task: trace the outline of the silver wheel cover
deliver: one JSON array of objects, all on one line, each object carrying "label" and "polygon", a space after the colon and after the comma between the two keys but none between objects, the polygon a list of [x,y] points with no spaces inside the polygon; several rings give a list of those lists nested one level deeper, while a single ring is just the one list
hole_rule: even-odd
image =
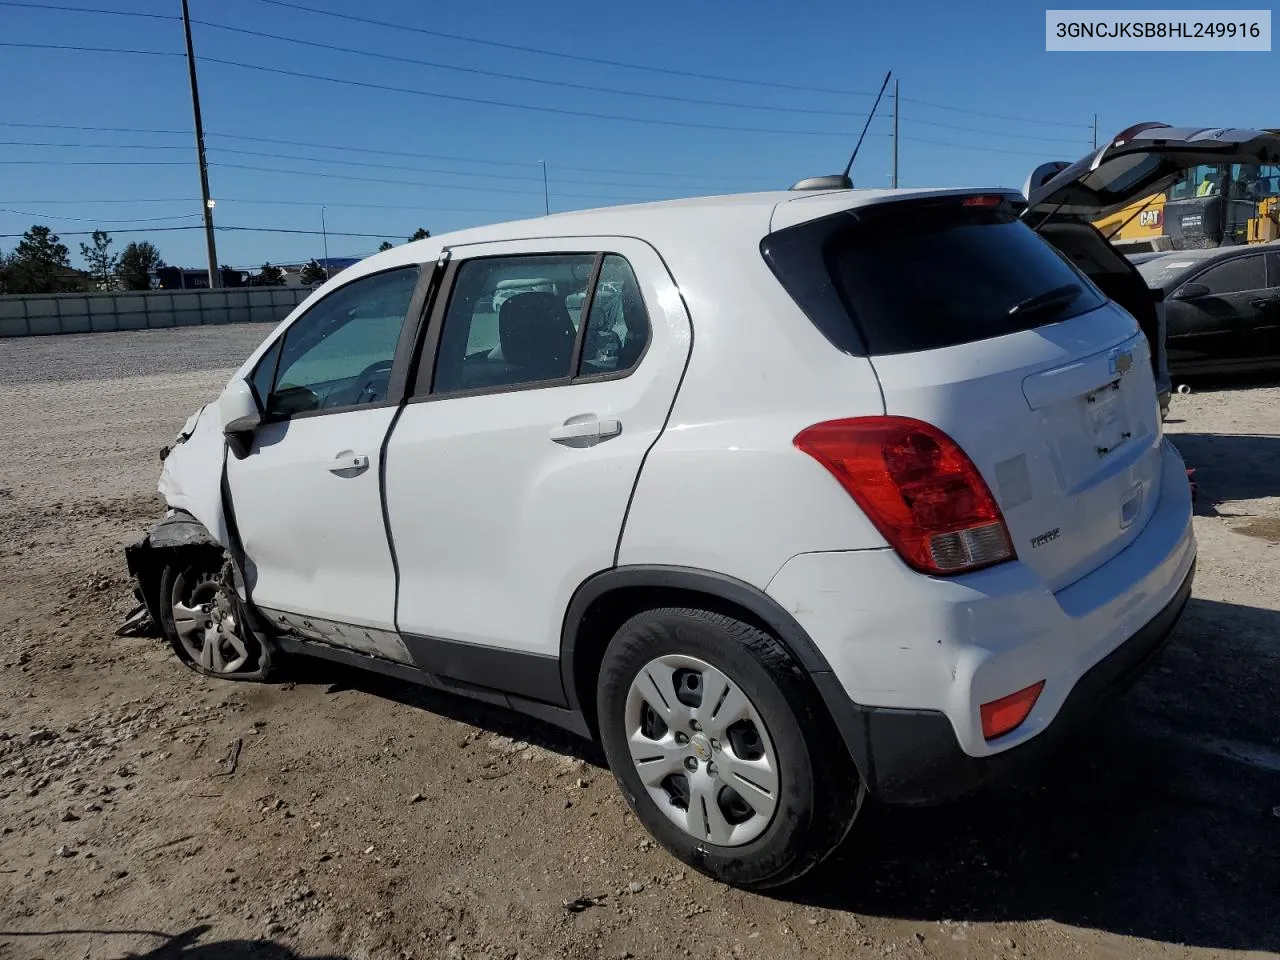
[{"label": "silver wheel cover", "polygon": [[694,838],[722,846],[740,846],[756,839],[767,829],[777,810],[782,777],[777,754],[764,722],[743,691],[720,670],[695,657],[671,654],[656,658],[644,666],[630,684],[625,705],[625,726],[631,760],[651,800],[673,824]]},{"label": "silver wheel cover", "polygon": [[189,584],[186,573],[175,578],[170,603],[171,616],[181,645],[194,662],[213,673],[230,674],[242,669],[249,660],[249,650],[240,636],[235,607],[227,596],[219,579],[211,575],[202,577]]}]

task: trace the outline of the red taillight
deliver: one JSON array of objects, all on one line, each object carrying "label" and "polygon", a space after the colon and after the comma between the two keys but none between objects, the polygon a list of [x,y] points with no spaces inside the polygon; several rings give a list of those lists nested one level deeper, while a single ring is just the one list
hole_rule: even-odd
[{"label": "red taillight", "polygon": [[1003,201],[1004,198],[998,195],[980,195],[965,198],[962,202],[962,206],[969,207],[981,207],[986,208],[999,206]]},{"label": "red taillight", "polygon": [[982,730],[985,739],[990,740],[1009,732],[1018,727],[1029,715],[1045,685],[1046,681],[1042,680],[1037,683],[995,701],[983,704],[980,709]]},{"label": "red taillight", "polygon": [[929,574],[953,574],[966,572],[1014,558],[1014,550],[999,507],[973,463],[950,437],[932,425],[909,418],[882,416],[829,421],[809,427],[795,437],[795,446],[825,466],[847,491],[903,560],[915,569]]}]

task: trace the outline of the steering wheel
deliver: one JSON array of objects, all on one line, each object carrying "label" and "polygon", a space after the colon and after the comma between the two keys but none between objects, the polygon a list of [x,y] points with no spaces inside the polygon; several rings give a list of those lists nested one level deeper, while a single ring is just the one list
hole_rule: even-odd
[{"label": "steering wheel", "polygon": [[356,378],[357,387],[356,404],[371,403],[385,396],[385,390],[393,364],[391,358],[377,361],[368,365]]}]

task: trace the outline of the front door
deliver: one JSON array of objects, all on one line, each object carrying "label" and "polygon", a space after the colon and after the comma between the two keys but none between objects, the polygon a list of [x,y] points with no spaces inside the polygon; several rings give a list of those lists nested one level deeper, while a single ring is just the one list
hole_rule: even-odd
[{"label": "front door", "polygon": [[228,456],[227,471],[234,517],[246,558],[246,577],[253,601],[273,620],[302,634],[401,661],[408,659],[394,632],[395,573],[383,516],[379,483],[381,450],[399,398],[389,396],[398,343],[421,271],[415,265],[359,278],[327,295],[294,322],[263,356],[250,379],[265,411],[246,457]]},{"label": "front door", "polygon": [[427,338],[437,345],[434,365],[424,357],[419,382],[387,445],[386,500],[400,574],[398,625],[419,666],[433,673],[554,703],[562,698],[557,656],[564,613],[574,591],[587,577],[613,566],[627,507],[645,455],[664,428],[688,355],[692,331],[680,297],[663,263],[651,247],[635,239],[575,238],[453,247],[446,294],[438,298]]},{"label": "front door", "polygon": [[[1266,272],[1264,255],[1259,252],[1231,258],[1216,264],[1189,279],[1168,304],[1168,347],[1170,364],[1189,371],[1248,365],[1256,360],[1262,349],[1261,309],[1259,305],[1266,295]],[[1191,284],[1199,285],[1204,289],[1199,295],[1187,296]]]}]

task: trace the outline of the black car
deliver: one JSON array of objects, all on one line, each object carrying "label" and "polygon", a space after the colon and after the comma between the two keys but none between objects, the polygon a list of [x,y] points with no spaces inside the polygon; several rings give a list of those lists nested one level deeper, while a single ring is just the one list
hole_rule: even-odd
[{"label": "black car", "polygon": [[1280,367],[1280,241],[1266,244],[1171,252],[1145,257],[1136,267],[1151,289],[1164,292],[1167,362],[1172,376]]}]

